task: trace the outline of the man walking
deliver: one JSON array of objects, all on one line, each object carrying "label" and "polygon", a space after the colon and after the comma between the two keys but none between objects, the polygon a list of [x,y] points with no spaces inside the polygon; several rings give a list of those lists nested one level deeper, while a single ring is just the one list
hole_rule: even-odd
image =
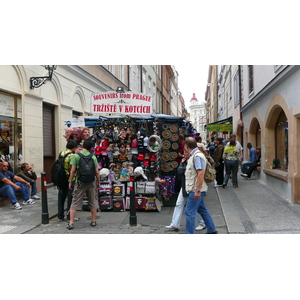
[{"label": "man walking", "polygon": [[187,166],[185,174],[186,180],[186,189],[187,193],[189,193],[187,201],[185,213],[186,217],[186,234],[195,234],[195,217],[197,212],[201,215],[204,221],[207,228],[207,233],[217,233],[214,223],[209,212],[206,207],[204,203],[204,198],[206,194],[208,187],[204,180],[204,176],[206,165],[206,159],[204,155],[198,149],[196,140],[190,137],[185,140],[185,149],[190,155]]},{"label": "man walking", "polygon": [[[77,173],[75,185],[74,187],[72,203],[70,209],[70,221],[67,228],[70,230],[74,228],[74,220],[77,210],[82,210],[82,201],[87,192],[90,209],[92,216],[90,225],[93,227],[96,226],[96,216],[97,210],[99,206],[96,195],[96,189],[95,180],[87,182],[81,181],[78,175],[81,171],[80,168],[80,158],[81,160],[80,153],[84,156],[90,156],[90,151],[94,144],[92,140],[88,139],[83,142],[83,150],[80,152],[73,155],[70,164],[72,165],[69,182],[69,189],[72,189],[72,182],[74,178],[76,173]],[[93,161],[93,167],[89,170],[93,171],[92,176],[97,179],[97,189],[101,188],[100,187],[100,177],[98,168],[98,164],[95,154],[90,157]]]},{"label": "man walking", "polygon": [[[23,203],[24,205],[28,205],[35,204],[35,203],[30,197],[30,184],[20,177],[9,171],[8,170],[9,165],[8,162],[0,162],[0,196],[4,196],[9,198],[13,206],[13,208],[18,210],[22,209],[22,207],[18,202],[16,198],[15,192],[20,191],[22,195],[23,199]],[[15,184],[13,180],[17,181]]]}]

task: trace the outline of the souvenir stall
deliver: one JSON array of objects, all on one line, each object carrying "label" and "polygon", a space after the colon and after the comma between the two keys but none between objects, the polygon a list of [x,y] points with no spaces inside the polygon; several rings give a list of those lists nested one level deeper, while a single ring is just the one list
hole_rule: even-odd
[{"label": "souvenir stall", "polygon": [[186,122],[183,118],[174,117],[166,115],[157,115],[145,116],[142,115],[138,116],[85,118],[85,126],[90,128],[92,133],[91,137],[95,143],[95,154],[98,160],[101,177],[101,185],[99,193],[100,210],[104,211],[108,210],[119,211],[129,210],[129,189],[127,185],[130,174],[134,173],[135,179],[136,209],[148,211],[160,211],[162,202],[167,201],[176,193],[175,187],[178,162],[179,134],[186,136],[190,130],[190,124]]}]

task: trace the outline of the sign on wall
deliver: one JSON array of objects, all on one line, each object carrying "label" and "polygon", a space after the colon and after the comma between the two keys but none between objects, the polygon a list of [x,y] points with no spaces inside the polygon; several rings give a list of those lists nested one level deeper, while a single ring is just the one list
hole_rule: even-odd
[{"label": "sign on wall", "polygon": [[93,114],[100,114],[104,113],[111,114],[152,114],[152,96],[130,92],[122,93],[108,92],[104,92],[106,93],[101,93],[92,95],[92,106],[91,110]]},{"label": "sign on wall", "polygon": [[207,125],[206,125],[205,129],[207,130],[205,131],[214,132],[227,131],[232,132],[232,128],[233,128],[232,124],[209,124]]}]

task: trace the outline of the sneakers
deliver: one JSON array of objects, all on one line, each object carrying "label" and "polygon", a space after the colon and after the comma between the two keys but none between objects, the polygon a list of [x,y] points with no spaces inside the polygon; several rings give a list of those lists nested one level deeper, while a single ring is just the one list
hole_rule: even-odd
[{"label": "sneakers", "polygon": [[222,185],[215,184],[214,187],[222,187]]},{"label": "sneakers", "polygon": [[17,202],[13,205],[13,209],[17,209],[18,210],[22,209],[22,206]]},{"label": "sneakers", "polygon": [[166,229],[175,230],[175,231],[179,231],[179,228],[177,228],[171,225],[167,225],[169,226],[165,226]]},{"label": "sneakers", "polygon": [[226,188],[227,184],[223,183],[222,186],[224,188]]},{"label": "sneakers", "polygon": [[24,199],[23,204],[24,205],[31,205],[36,203],[30,198],[26,201]]},{"label": "sneakers", "polygon": [[36,195],[34,195],[30,197],[32,198],[30,199],[38,200],[41,198]]},{"label": "sneakers", "polygon": [[195,229],[196,231],[200,231],[206,228],[206,226],[198,225]]},{"label": "sneakers", "polygon": [[247,174],[241,174],[242,177],[249,178]]}]

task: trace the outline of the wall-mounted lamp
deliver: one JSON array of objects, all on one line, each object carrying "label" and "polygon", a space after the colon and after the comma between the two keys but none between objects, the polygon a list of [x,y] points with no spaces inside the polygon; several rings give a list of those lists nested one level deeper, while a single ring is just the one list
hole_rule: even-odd
[{"label": "wall-mounted lamp", "polygon": [[51,81],[52,79],[52,75],[54,70],[56,70],[57,65],[45,65],[45,69],[48,70],[48,76],[38,77],[31,77],[30,80],[30,89],[38,88],[39,87],[43,84],[45,84],[47,80]]},{"label": "wall-mounted lamp", "polygon": [[117,87],[116,92],[119,93],[125,93],[124,88],[122,87]]}]

